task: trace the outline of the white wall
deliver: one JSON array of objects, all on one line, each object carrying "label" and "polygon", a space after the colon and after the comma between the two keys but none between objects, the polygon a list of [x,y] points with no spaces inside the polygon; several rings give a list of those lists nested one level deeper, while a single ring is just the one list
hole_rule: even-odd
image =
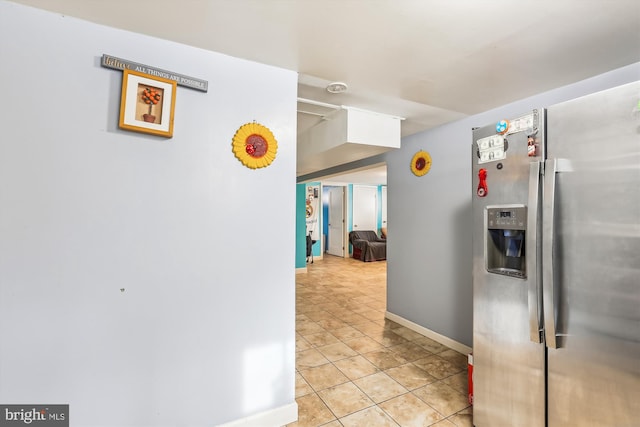
[{"label": "white wall", "polygon": [[[295,351],[295,252],[295,154],[297,77],[295,73],[0,1],[0,125],[0,401],[4,403],[70,403],[71,425],[140,426],[217,425],[264,411],[294,407]],[[208,94],[178,86],[176,99],[174,138],[168,139],[118,130],[121,72],[99,66],[103,53],[210,81]],[[232,155],[231,140],[239,126],[255,120],[271,129],[279,143],[276,161],[267,169],[249,170]]]},{"label": "white wall", "polygon": [[[542,107],[640,79],[640,62],[608,73],[473,116],[403,139],[401,150],[386,153],[383,157],[387,164],[389,234],[387,250],[388,311],[393,314],[469,347],[472,345],[472,313],[471,198],[472,194],[471,159],[471,129],[504,119],[516,117],[534,108]],[[411,174],[410,163],[414,153],[422,149],[429,151],[433,162],[430,173],[420,178]],[[380,162],[380,157],[375,157],[370,163]]]}]

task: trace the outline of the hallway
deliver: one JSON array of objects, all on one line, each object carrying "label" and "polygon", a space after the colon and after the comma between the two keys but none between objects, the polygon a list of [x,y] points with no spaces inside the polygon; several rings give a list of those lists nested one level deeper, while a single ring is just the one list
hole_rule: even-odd
[{"label": "hallway", "polygon": [[444,427],[472,427],[472,412],[467,400],[467,356],[457,352],[394,322],[385,319],[386,301],[386,261],[365,262],[326,255],[323,259],[307,265],[308,273],[296,275],[296,398],[299,408],[299,420],[287,427],[365,427],[388,426],[417,427],[429,426]]}]

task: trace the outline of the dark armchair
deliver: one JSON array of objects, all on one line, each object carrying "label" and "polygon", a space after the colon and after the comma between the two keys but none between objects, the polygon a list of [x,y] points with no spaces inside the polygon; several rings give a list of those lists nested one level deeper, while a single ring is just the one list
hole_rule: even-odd
[{"label": "dark armchair", "polygon": [[369,230],[363,231],[351,231],[349,234],[349,240],[353,247],[353,258],[368,262],[371,261],[386,260],[386,239],[379,238],[375,231]]}]

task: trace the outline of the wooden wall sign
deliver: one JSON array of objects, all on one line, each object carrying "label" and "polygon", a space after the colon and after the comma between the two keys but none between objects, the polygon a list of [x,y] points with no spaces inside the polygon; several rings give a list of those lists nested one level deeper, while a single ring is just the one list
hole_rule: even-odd
[{"label": "wooden wall sign", "polygon": [[208,81],[199,79],[192,77],[138,63],[115,57],[103,54],[101,64],[104,67],[119,70],[123,70],[127,69],[146,74],[155,77],[176,81],[177,85],[186,87],[205,92],[208,92]]}]

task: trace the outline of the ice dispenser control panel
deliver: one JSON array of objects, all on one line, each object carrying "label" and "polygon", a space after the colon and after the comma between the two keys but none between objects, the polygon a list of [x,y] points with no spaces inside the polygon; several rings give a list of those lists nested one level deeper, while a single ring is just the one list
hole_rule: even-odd
[{"label": "ice dispenser control panel", "polygon": [[522,279],[526,278],[526,255],[525,251],[526,241],[527,208],[523,205],[505,205],[486,207],[485,257],[486,268],[488,272]]},{"label": "ice dispenser control panel", "polygon": [[487,216],[488,222],[488,228],[524,230],[526,222],[526,209],[523,205],[522,207],[500,208],[488,208],[488,212]]}]

